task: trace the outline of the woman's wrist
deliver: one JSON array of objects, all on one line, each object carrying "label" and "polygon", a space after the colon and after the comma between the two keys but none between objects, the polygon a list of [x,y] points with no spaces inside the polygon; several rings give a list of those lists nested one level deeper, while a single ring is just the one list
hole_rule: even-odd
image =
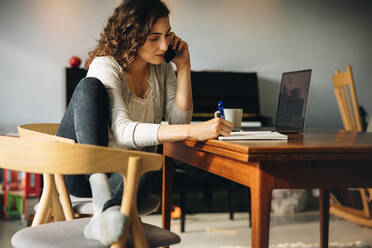
[{"label": "woman's wrist", "polygon": [[192,125],[188,124],[177,124],[173,125],[160,125],[157,136],[159,143],[172,142],[182,141],[192,137],[193,133]]},{"label": "woman's wrist", "polygon": [[186,126],[186,139],[191,138],[193,138],[193,131],[194,125],[190,124]]},{"label": "woman's wrist", "polygon": [[190,83],[191,81],[191,65],[189,64],[183,64],[181,65],[177,65],[177,83]]},{"label": "woman's wrist", "polygon": [[179,73],[181,71],[191,71],[191,64],[189,63],[185,64],[179,64],[177,65],[176,63],[177,72]]}]

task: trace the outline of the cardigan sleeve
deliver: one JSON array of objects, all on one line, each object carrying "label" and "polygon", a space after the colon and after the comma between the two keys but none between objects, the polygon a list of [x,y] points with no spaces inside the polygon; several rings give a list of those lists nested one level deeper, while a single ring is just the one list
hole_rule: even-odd
[{"label": "cardigan sleeve", "polygon": [[174,101],[175,101],[176,92],[177,88],[177,79],[175,73],[175,72],[171,63],[164,63],[166,64],[165,71],[165,120],[167,120],[169,124],[186,124],[190,123],[192,117],[193,109],[192,107],[190,111],[184,111],[179,109],[176,105]]},{"label": "cardigan sleeve", "polygon": [[100,80],[104,85],[107,91],[109,100],[110,128],[117,143],[126,148],[135,148],[137,149],[142,147],[158,145],[159,143],[157,136],[160,124],[145,123],[135,122],[131,120],[128,110],[123,97],[126,89],[124,86],[124,76],[121,68],[112,57],[96,57],[89,66],[87,77],[94,77]]}]

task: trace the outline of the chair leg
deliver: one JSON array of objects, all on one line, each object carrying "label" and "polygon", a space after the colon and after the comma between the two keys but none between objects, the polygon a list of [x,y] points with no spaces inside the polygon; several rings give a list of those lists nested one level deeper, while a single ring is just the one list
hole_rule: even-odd
[{"label": "chair leg", "polygon": [[62,206],[60,202],[55,184],[54,176],[52,176],[53,182],[51,186],[51,192],[52,192],[51,196],[51,200],[52,212],[54,221],[62,221],[66,219],[64,214]]},{"label": "chair leg", "polygon": [[44,224],[54,222],[53,211],[52,207],[49,207],[49,208],[46,215],[44,220],[42,224]]},{"label": "chair leg", "polygon": [[148,248],[148,245],[140,219],[138,216],[137,207],[137,196],[138,184],[140,176],[141,162],[141,158],[132,156],[128,160],[128,166],[127,177],[122,174],[123,178],[127,185],[124,188],[120,210],[121,212],[130,219],[125,223],[123,232],[119,240],[111,245],[110,248],[117,248],[122,247],[125,245],[129,230],[132,234],[133,242],[135,247],[139,247]]},{"label": "chair leg", "polygon": [[320,221],[320,247],[323,248],[328,248],[328,244],[329,224],[329,198],[330,194],[329,190],[323,189],[319,189],[319,201]]},{"label": "chair leg", "polygon": [[135,216],[132,216],[132,221],[131,230],[133,241],[135,247],[147,248],[149,247],[147,242],[146,238],[142,225],[140,218],[133,218]]},{"label": "chair leg", "polygon": [[186,200],[187,202],[186,196],[186,192],[182,192],[181,190],[180,195],[180,200],[181,216],[181,231],[182,233],[185,232],[185,225],[186,209]]},{"label": "chair leg", "polygon": [[230,220],[234,220],[234,212],[233,195],[233,185],[232,187],[233,182],[230,181],[229,183],[228,192],[228,204],[229,218]]},{"label": "chair leg", "polygon": [[182,209],[181,216],[181,232],[184,233],[185,231],[185,214],[183,210]]},{"label": "chair leg", "polygon": [[47,174],[43,174],[44,186],[40,201],[39,206],[36,212],[34,219],[31,226],[35,226],[40,225],[45,223],[48,216],[48,211],[52,211],[50,210],[51,204],[51,193],[52,195],[51,189],[51,185],[54,181],[53,180],[52,175]]},{"label": "chair leg", "polygon": [[72,207],[70,196],[69,196],[66,183],[63,175],[57,174],[55,174],[55,180],[57,189],[60,196],[62,206],[64,215],[66,219],[66,220],[70,220],[74,219],[74,211]]},{"label": "chair leg", "polygon": [[363,211],[366,218],[370,218],[371,216],[371,214],[369,204],[369,198],[367,194],[367,189],[361,188],[359,189],[360,193],[363,206]]}]

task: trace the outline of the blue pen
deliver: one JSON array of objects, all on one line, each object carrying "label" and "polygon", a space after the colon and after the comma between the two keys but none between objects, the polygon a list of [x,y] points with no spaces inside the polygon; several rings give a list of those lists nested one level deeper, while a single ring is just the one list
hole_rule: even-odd
[{"label": "blue pen", "polygon": [[224,110],[223,106],[223,102],[221,101],[219,101],[218,104],[218,109],[220,113],[220,117],[223,119],[225,119]]}]

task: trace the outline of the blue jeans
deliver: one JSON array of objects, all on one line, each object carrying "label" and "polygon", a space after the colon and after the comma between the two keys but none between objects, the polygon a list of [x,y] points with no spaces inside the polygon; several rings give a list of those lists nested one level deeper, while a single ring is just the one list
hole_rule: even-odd
[{"label": "blue jeans", "polygon": [[[108,96],[105,87],[97,78],[87,77],[80,81],[75,90],[62,120],[56,135],[59,136],[73,139],[78,143],[104,146],[108,147],[108,129],[109,121]],[[65,178],[69,193],[78,197],[92,197],[92,194],[89,182],[89,175],[67,175]],[[122,176],[118,173],[108,174],[111,188],[113,195],[112,199],[105,203],[103,210],[114,205],[120,205],[124,186]],[[141,177],[139,184],[138,195],[138,206],[140,206],[150,193],[152,187],[155,181],[151,173],[147,173]]]}]

